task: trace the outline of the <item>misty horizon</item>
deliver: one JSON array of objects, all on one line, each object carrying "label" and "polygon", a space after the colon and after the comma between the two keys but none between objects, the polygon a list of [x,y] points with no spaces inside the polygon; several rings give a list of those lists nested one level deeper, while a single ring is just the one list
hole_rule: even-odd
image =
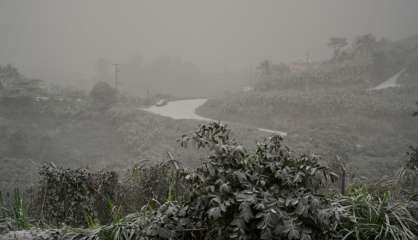
[{"label": "misty horizon", "polygon": [[142,64],[150,64],[161,57],[168,56],[196,66],[199,71],[217,73],[253,68],[264,59],[269,59],[275,62],[288,62],[302,60],[308,54],[314,60],[322,60],[332,55],[326,44],[330,37],[346,37],[350,40],[359,35],[369,33],[392,40],[397,40],[418,33],[416,29],[418,5],[418,1],[379,1],[375,0],[338,2],[328,0],[320,4],[309,1],[210,1],[205,2],[184,0],[180,1],[47,1],[4,1],[0,2],[0,64],[11,64],[17,66],[26,76],[59,82],[92,78],[99,58],[114,63],[126,63],[138,57],[142,58]]}]

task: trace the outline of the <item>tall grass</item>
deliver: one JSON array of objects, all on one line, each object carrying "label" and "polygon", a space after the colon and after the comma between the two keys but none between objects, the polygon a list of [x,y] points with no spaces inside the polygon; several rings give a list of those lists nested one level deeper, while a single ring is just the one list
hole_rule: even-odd
[{"label": "tall grass", "polygon": [[340,233],[343,240],[366,240],[370,239],[381,240],[413,240],[417,239],[418,229],[418,222],[412,215],[408,208],[408,203],[394,198],[389,191],[385,192],[383,196],[371,195],[366,189],[361,187],[351,191],[347,196],[342,197],[337,201],[347,210],[347,216],[340,226]]},{"label": "tall grass", "polygon": [[27,207],[24,201],[23,195],[20,190],[16,188],[13,193],[11,197],[13,199],[4,199],[3,195],[4,194],[0,193],[0,217],[3,219],[8,219],[10,220],[9,224],[11,228],[17,229],[19,230],[31,228],[31,224],[29,223],[29,219]]}]

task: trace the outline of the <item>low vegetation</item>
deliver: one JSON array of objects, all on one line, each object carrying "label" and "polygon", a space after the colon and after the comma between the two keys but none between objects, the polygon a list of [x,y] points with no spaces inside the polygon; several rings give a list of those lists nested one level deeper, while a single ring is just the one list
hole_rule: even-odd
[{"label": "low vegetation", "polygon": [[[98,225],[88,217],[84,218],[90,229],[79,230],[72,228],[64,228],[53,232],[32,230],[31,235],[47,234],[49,240],[62,238],[91,240],[96,239],[220,239],[386,239],[416,239],[418,226],[417,217],[417,204],[410,195],[394,190],[399,187],[403,189],[404,185],[394,181],[387,187],[379,185],[373,187],[352,185],[345,195],[329,190],[338,176],[320,163],[317,157],[294,153],[284,145],[280,136],[275,136],[257,144],[254,150],[247,149],[231,137],[229,128],[217,122],[202,126],[193,134],[183,135],[179,142],[182,147],[194,146],[199,149],[208,149],[210,155],[197,170],[185,170],[173,159],[166,164],[145,168],[134,168],[132,176],[138,176],[137,188],[130,191],[138,191],[136,197],[130,199],[132,204],[139,200],[144,203],[141,208],[134,210],[124,209],[123,204],[116,199],[110,205],[109,225]],[[415,173],[416,149],[413,149],[404,168]],[[52,170],[60,176],[72,171]],[[69,210],[77,209],[78,204],[74,204]],[[158,184],[151,180],[155,178],[161,180]],[[90,180],[85,179],[81,184],[86,184]],[[93,189],[101,189],[98,184]],[[82,194],[85,198],[91,195]],[[63,182],[62,188],[68,184]],[[61,206],[59,200],[56,205]],[[124,193],[130,194],[124,189]]]},{"label": "low vegetation", "polygon": [[384,192],[382,196],[377,196],[368,192],[362,188],[354,189],[346,196],[341,197],[338,202],[349,214],[349,218],[345,218],[341,224],[341,231],[342,239],[353,239],[357,240],[368,239],[416,239],[418,226],[418,219],[412,214],[417,209],[410,209],[410,203],[396,200],[394,200],[390,192]]}]

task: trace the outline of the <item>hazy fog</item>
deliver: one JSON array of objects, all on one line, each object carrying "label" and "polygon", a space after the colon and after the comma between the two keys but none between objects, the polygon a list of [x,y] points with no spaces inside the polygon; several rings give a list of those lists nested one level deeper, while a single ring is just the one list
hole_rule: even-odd
[{"label": "hazy fog", "polygon": [[233,71],[253,66],[263,59],[269,58],[276,62],[301,59],[309,52],[314,59],[319,59],[331,54],[326,46],[327,39],[332,36],[344,36],[350,38],[356,35],[371,32],[379,37],[383,36],[395,40],[416,33],[418,29],[418,0],[351,0],[347,1],[325,0],[317,1],[273,0],[269,1],[241,0],[213,0],[207,1],[189,0],[161,1],[157,0],[135,1],[73,0],[69,1],[47,0],[32,1],[14,0],[0,0],[0,64],[12,63],[18,67],[27,75],[44,79],[66,81],[73,79],[84,79],[91,78],[96,68],[98,59],[103,58],[113,62],[126,62],[140,55],[143,62],[148,63],[160,56],[172,56],[194,64],[203,72],[216,72]]}]

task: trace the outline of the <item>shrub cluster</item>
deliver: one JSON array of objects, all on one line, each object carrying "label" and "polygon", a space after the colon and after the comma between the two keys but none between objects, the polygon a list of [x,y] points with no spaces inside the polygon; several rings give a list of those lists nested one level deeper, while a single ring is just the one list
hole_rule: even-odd
[{"label": "shrub cluster", "polygon": [[192,194],[190,198],[180,202],[168,201],[156,209],[147,204],[137,215],[131,215],[119,223],[104,227],[87,237],[88,239],[159,239],[323,239],[416,239],[417,221],[411,213],[417,208],[410,208],[412,202],[398,199],[385,192],[381,195],[373,195],[363,188],[353,188],[346,196],[322,194],[327,183],[335,179],[336,175],[318,163],[318,159],[312,156],[296,155],[283,145],[280,137],[276,136],[258,144],[255,151],[249,151],[230,138],[228,129],[220,124],[203,125],[195,134],[183,136],[181,142],[183,146],[191,142],[199,148],[210,148],[212,153],[202,167],[185,176]]},{"label": "shrub cluster", "polygon": [[212,153],[202,167],[184,176],[184,180],[188,183],[191,196],[181,201],[169,201],[154,210],[147,204],[137,216],[127,218],[122,222],[104,227],[96,234],[92,235],[89,239],[99,236],[112,239],[207,239],[211,238],[220,239],[330,239],[335,236],[342,211],[325,196],[320,194],[321,187],[331,180],[335,179],[335,175],[326,168],[320,165],[316,157],[303,155],[299,156],[294,154],[286,147],[282,145],[282,139],[277,136],[257,145],[256,151],[250,152],[230,138],[228,129],[223,125],[216,123],[212,123],[208,125],[203,125],[196,133],[190,136],[184,135],[180,142],[184,146],[191,142],[199,148],[210,148]]},{"label": "shrub cluster", "polygon": [[83,169],[64,169],[51,164],[43,165],[40,172],[41,178],[41,189],[38,201],[40,219],[49,224],[58,225],[63,223],[73,226],[84,226],[97,219],[104,223],[109,223],[109,213],[106,212],[108,203],[114,201],[118,178],[115,172],[101,172],[93,173]]},{"label": "shrub cluster", "polygon": [[110,106],[116,102],[117,98],[117,91],[106,82],[99,82],[95,84],[90,92],[90,96],[92,100],[92,103],[95,109],[99,111],[104,111],[110,108]]}]

